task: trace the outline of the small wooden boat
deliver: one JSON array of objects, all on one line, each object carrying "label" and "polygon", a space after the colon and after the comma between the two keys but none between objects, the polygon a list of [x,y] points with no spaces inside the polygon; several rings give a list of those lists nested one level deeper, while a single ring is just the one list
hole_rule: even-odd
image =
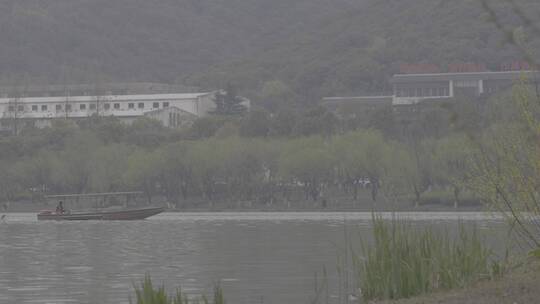
[{"label": "small wooden boat", "polygon": [[73,221],[86,220],[137,220],[144,219],[149,217],[160,213],[164,211],[164,208],[160,207],[155,208],[147,208],[126,210],[110,211],[87,213],[56,213],[52,211],[48,210],[41,211],[37,216],[37,220],[69,220]]}]

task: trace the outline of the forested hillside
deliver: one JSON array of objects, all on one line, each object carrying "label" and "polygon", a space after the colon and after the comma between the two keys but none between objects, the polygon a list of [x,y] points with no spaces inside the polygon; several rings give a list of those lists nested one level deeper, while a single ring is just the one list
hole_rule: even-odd
[{"label": "forested hillside", "polygon": [[[506,39],[490,20],[488,14],[479,1],[463,0],[450,1],[440,0],[367,0],[365,4],[338,16],[323,27],[289,41],[251,58],[216,68],[200,76],[200,84],[219,82],[220,77],[226,75],[249,88],[264,88],[264,81],[279,79],[290,85],[292,89],[305,99],[317,100],[321,96],[379,93],[389,91],[388,77],[399,71],[400,64],[431,63],[441,66],[443,70],[448,64],[470,62],[483,64],[492,69],[498,69],[500,64],[522,59],[520,53],[507,43]],[[538,49],[539,41],[528,38],[529,31],[517,21],[516,11],[498,1],[489,1],[500,4],[496,8],[509,31],[520,38],[532,52]],[[520,7],[532,16],[537,16],[540,11],[540,1],[520,0]]]},{"label": "forested hillside", "polygon": [[[323,95],[363,94],[388,91],[388,76],[397,71],[401,63],[434,63],[442,66],[455,62],[470,62],[483,63],[492,68],[502,63],[521,59],[521,55],[505,43],[503,37],[487,19],[488,15],[476,0],[272,0],[114,0],[31,0],[25,1],[5,0],[0,3],[0,80],[4,83],[37,82],[46,83],[108,81],[143,81],[184,82],[210,88],[221,87],[232,81],[253,99],[263,99],[275,96],[300,100],[314,100]],[[511,7],[500,5],[496,8],[510,31],[526,40],[528,30],[520,26]],[[540,2],[533,0],[518,0],[527,15],[535,16],[540,10]],[[527,41],[531,49],[537,49],[538,41]]]},{"label": "forested hillside", "polygon": [[4,80],[10,80],[16,75],[49,82],[63,81],[64,77],[92,81],[96,75],[114,80],[135,80],[172,82],[213,65],[244,57],[283,43],[295,35],[302,35],[311,30],[322,26],[320,22],[341,14],[353,3],[362,1],[340,0],[335,1],[315,0],[276,0],[272,1],[256,0],[117,0],[113,1],[95,0],[40,0],[18,1],[6,0],[0,2],[0,72]]}]

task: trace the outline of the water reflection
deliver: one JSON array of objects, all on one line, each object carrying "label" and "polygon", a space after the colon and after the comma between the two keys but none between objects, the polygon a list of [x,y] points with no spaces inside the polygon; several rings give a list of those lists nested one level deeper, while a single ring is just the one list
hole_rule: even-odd
[{"label": "water reflection", "polygon": [[[358,233],[367,239],[370,229],[371,213],[166,213],[145,221],[127,222],[36,222],[34,214],[9,214],[0,225],[0,303],[128,303],[128,297],[132,290],[132,284],[142,279],[145,273],[150,273],[156,281],[163,282],[171,289],[181,284],[184,290],[191,294],[208,293],[214,283],[220,280],[230,303],[305,303],[313,293],[313,275],[326,264],[331,275],[336,263],[336,255],[343,243],[344,231]],[[402,213],[399,217],[413,220],[421,226],[429,225],[445,231],[457,231],[458,223],[477,223],[487,240],[498,247],[504,246],[497,239],[505,237],[505,230],[500,217],[482,213]],[[382,217],[391,218],[389,212]]]}]

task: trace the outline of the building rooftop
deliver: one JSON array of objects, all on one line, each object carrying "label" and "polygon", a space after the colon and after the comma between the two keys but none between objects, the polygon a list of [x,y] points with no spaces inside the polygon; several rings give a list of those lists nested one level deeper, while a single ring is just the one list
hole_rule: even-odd
[{"label": "building rooftop", "polygon": [[343,104],[343,103],[352,104],[378,104],[391,103],[393,96],[389,95],[390,96],[362,96],[340,97],[326,97],[322,99],[323,104],[334,104],[338,103]]},{"label": "building rooftop", "polygon": [[109,95],[117,95],[154,94],[177,93],[190,93],[199,91],[199,88],[183,85],[146,82],[139,82],[137,83],[117,83],[83,84],[38,85],[18,85],[12,86],[4,85],[0,85],[0,94],[12,96],[18,95],[39,97],[40,96],[91,95],[104,94],[110,91]]},{"label": "building rooftop", "polygon": [[518,80],[522,77],[531,78],[529,77],[534,77],[534,79],[540,78],[540,72],[536,71],[502,71],[500,72],[475,72],[453,73],[437,73],[415,74],[396,74],[391,78],[391,83],[395,83],[437,81],[462,80],[480,80],[478,79],[487,80]]},{"label": "building rooftop", "polygon": [[351,101],[380,100],[388,99],[394,97],[391,95],[385,95],[383,96],[361,96],[331,97],[324,97],[323,100],[328,101]]},{"label": "building rooftop", "polygon": [[[181,100],[196,99],[196,98],[213,94],[212,92],[205,92],[203,93],[194,93],[172,94],[158,94],[124,95],[114,95],[92,96],[73,96],[35,97],[22,97],[17,99],[17,102],[24,103],[51,103],[66,102],[66,98],[70,102],[95,102],[98,97],[101,102],[139,101],[142,100]],[[0,104],[5,103],[12,103],[15,98],[0,98]]]}]

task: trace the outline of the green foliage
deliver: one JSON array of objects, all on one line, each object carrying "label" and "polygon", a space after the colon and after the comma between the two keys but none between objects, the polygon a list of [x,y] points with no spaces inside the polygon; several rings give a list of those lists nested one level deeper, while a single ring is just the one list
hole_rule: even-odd
[{"label": "green foliage", "polygon": [[132,124],[127,133],[125,137],[126,142],[130,144],[147,147],[153,147],[158,145],[163,142],[167,141],[167,137],[171,134],[172,130],[164,127],[160,121],[146,117],[138,117]]},{"label": "green foliage", "polygon": [[167,294],[164,286],[154,287],[150,276],[146,275],[144,280],[141,282],[140,286],[134,286],[136,303],[133,303],[130,297],[130,303],[137,304],[210,304],[226,304],[222,288],[218,285],[214,286],[213,298],[211,302],[203,295],[201,298],[189,299],[187,295],[182,292],[180,288],[177,289],[175,294],[171,295]]},{"label": "green foliage", "polygon": [[147,275],[141,285],[140,289],[135,286],[136,300],[136,304],[175,304],[180,304],[184,303],[184,298],[179,293],[178,297],[181,301],[178,303],[176,301],[176,296],[174,301],[167,296],[164,286],[162,286],[156,289],[153,285],[150,277]]},{"label": "green foliage", "polygon": [[[445,64],[457,62],[473,62],[484,63],[493,70],[511,58],[524,58],[514,47],[501,43],[505,37],[486,21],[487,14],[478,2],[461,0],[450,3],[424,0],[412,3],[370,0],[350,3],[345,12],[327,16],[330,21],[318,26],[312,33],[298,33],[290,43],[271,48],[240,61],[219,65],[195,78],[195,83],[204,83],[206,79],[222,75],[245,80],[245,87],[256,87],[270,75],[272,79],[279,79],[285,83],[307,103],[311,102],[315,97],[360,94],[368,92],[388,92],[392,89],[388,82],[389,76],[399,71],[400,63],[432,63],[441,65],[444,70]],[[518,27],[512,6],[496,0],[496,13],[504,20],[512,20],[510,26]],[[527,11],[538,9],[539,4],[532,0],[519,1],[518,6]],[[539,39],[533,35],[530,39],[530,49],[538,49]],[[480,38],[471,43],[471,37]],[[339,1],[336,6],[341,7]]]},{"label": "green foliage", "polygon": [[438,182],[452,186],[454,193],[454,203],[457,208],[459,201],[459,196],[463,188],[467,186],[469,171],[471,167],[471,158],[473,145],[468,138],[463,135],[454,135],[445,138],[438,141],[435,149],[434,159],[435,175]]},{"label": "green foliage", "polygon": [[23,183],[21,182],[21,178],[17,169],[16,165],[8,163],[4,161],[0,161],[0,195],[3,200],[10,201],[16,198],[19,193],[23,190],[22,187]]},{"label": "green foliage", "polygon": [[322,138],[318,137],[312,137],[292,142],[287,145],[280,161],[280,172],[285,176],[289,177],[293,183],[298,183],[302,184],[305,190],[306,197],[310,197],[314,200],[317,200],[326,184],[331,181],[334,164],[334,158],[328,149]]},{"label": "green foliage", "polygon": [[[429,118],[430,109],[405,126],[401,134],[387,135],[381,128],[352,130],[344,128],[344,123],[323,107],[309,108],[303,112],[283,111],[273,114],[257,110],[240,117],[215,115],[197,120],[191,129],[176,132],[148,119],[137,120],[131,125],[119,125],[115,119],[83,119],[76,125],[60,119],[50,128],[29,131],[20,135],[0,138],[0,150],[4,175],[0,174],[1,200],[21,200],[53,193],[81,193],[111,191],[143,191],[149,203],[155,198],[164,199],[178,207],[203,201],[209,204],[254,204],[292,203],[302,200],[332,199],[327,194],[349,196],[356,200],[369,192],[373,201],[381,199],[395,205],[413,201],[418,206],[425,196],[433,202],[446,202],[449,191],[453,192],[456,208],[465,192],[467,199],[501,199],[482,177],[512,171],[512,165],[517,164],[531,184],[521,189],[532,189],[535,166],[526,162],[534,158],[536,146],[525,144],[534,138],[534,116],[525,116],[530,123],[517,123],[522,113],[499,101],[489,100],[485,106],[488,111],[505,110],[503,125],[497,124],[497,120],[487,115],[483,129],[464,134],[449,127],[441,132],[425,131],[435,125]],[[523,202],[531,202],[530,191],[511,193],[521,195],[512,205],[524,207]],[[509,193],[514,190],[515,176],[507,175],[501,182]],[[479,166],[479,151],[484,151],[490,166]],[[489,140],[488,133],[498,134],[499,140]],[[509,155],[520,156],[517,160],[508,159]],[[437,113],[448,109],[436,107]],[[479,138],[484,150],[478,149]],[[522,101],[523,106],[533,107]],[[477,174],[483,170],[488,174]]]},{"label": "green foliage", "polygon": [[52,180],[58,188],[66,191],[68,189],[77,193],[85,193],[90,183],[91,173],[97,160],[94,154],[94,148],[102,144],[96,136],[89,132],[82,132],[66,139],[65,144],[65,148],[59,153],[58,157],[53,162]]},{"label": "green foliage", "polygon": [[362,247],[362,258],[353,251],[353,259],[356,269],[356,273],[364,299],[368,300],[377,299],[392,299],[405,298],[434,291],[440,289],[462,288],[481,278],[490,278],[492,274],[492,252],[486,248],[478,237],[475,230],[468,234],[462,227],[458,238],[454,239],[445,234],[437,234],[428,229],[420,232],[409,224],[395,219],[390,224],[380,218],[374,217],[373,222],[374,245]]},{"label": "green foliage", "polygon": [[147,197],[148,202],[151,203],[152,196],[157,192],[156,187],[161,173],[160,169],[163,168],[163,159],[158,152],[149,152],[142,150],[137,150],[128,157],[128,165],[123,177],[127,184],[131,186],[135,190],[143,190]]},{"label": "green foliage", "polygon": [[[102,126],[115,126],[115,121],[95,121],[93,125],[69,126],[55,126],[64,138],[50,136],[51,129],[36,130],[31,134],[5,138],[5,172],[13,172],[9,176],[3,177],[2,201],[51,193],[77,193],[123,191],[143,191],[149,203],[156,197],[163,197],[178,207],[191,198],[201,198],[207,201],[249,201],[269,204],[278,200],[289,200],[291,192],[303,192],[305,199],[317,200],[329,190],[334,191],[338,186],[356,199],[361,188],[371,187],[372,198],[376,201],[380,189],[393,201],[408,197],[409,192],[414,189],[412,182],[419,180],[418,172],[409,165],[411,158],[407,149],[399,143],[387,140],[381,132],[372,130],[355,131],[339,135],[326,134],[325,128],[318,129],[324,134],[307,137],[272,137],[271,133],[276,130],[278,119],[263,112],[253,112],[240,119],[232,119],[217,116],[200,120],[202,125],[224,125],[207,139],[189,140],[175,137],[160,125],[148,120],[140,120],[131,126],[122,126],[123,136],[103,137]],[[310,120],[327,115],[325,110],[318,108],[306,114]],[[427,168],[432,164],[427,157],[421,156]],[[152,134],[163,132],[160,137],[154,138]],[[185,134],[188,139],[196,133]],[[240,123],[240,137],[236,127]],[[145,136],[152,138],[146,143]],[[229,124],[233,129],[225,130]],[[288,128],[284,133],[293,132]],[[15,153],[23,153],[20,158]],[[293,120],[291,126],[298,122]]]},{"label": "green foliage", "polygon": [[381,179],[383,178],[384,172],[389,172],[388,162],[391,161],[390,154],[390,147],[380,132],[368,130],[369,131],[358,131],[345,134],[343,136],[335,137],[332,143],[333,153],[337,161],[337,173],[344,186],[352,188],[353,192],[353,198],[357,200],[358,188],[368,178],[371,189],[372,199],[376,201]]},{"label": "green foliage", "polygon": [[420,203],[421,197],[429,188],[435,184],[436,169],[435,166],[435,141],[428,139],[417,141],[413,140],[403,152],[407,154],[408,160],[406,166],[405,179],[415,195],[415,206],[417,207]]},{"label": "green foliage", "polygon": [[189,131],[189,137],[193,139],[202,139],[211,137],[215,135],[218,130],[224,126],[228,121],[222,117],[216,116],[212,116],[210,117],[205,117],[197,119],[192,126]]},{"label": "green foliage", "polygon": [[263,106],[273,112],[276,112],[280,109],[290,110],[295,97],[293,92],[289,86],[279,80],[271,80],[264,83],[260,91],[260,99]]},{"label": "green foliage", "polygon": [[[507,38],[486,21],[489,16],[478,2],[461,0],[451,2],[422,0],[411,4],[397,1],[347,1],[297,0],[292,7],[286,0],[264,1],[235,0],[227,2],[203,1],[178,1],[151,4],[141,0],[134,0],[128,4],[98,1],[94,3],[76,2],[65,5],[64,1],[43,0],[39,4],[5,2],[0,5],[1,18],[6,23],[0,64],[3,68],[0,79],[11,84],[24,77],[33,83],[60,83],[66,80],[77,83],[92,83],[96,81],[135,81],[188,82],[206,88],[223,88],[228,81],[233,81],[273,111],[293,100],[313,102],[316,97],[390,91],[389,76],[403,63],[431,63],[443,65],[454,62],[480,62],[494,69],[502,62],[519,59],[523,56],[510,45],[500,45]],[[514,41],[520,43],[528,36],[527,42],[532,50],[538,49],[538,37],[531,36],[527,26],[516,22],[512,6],[496,0],[495,13],[509,23],[508,28]],[[536,0],[521,0],[518,5],[528,12],[538,11],[539,5]],[[22,43],[21,37],[27,37],[34,44]],[[99,61],[99,68],[89,69]]]},{"label": "green foliage", "polygon": [[90,188],[98,192],[111,192],[120,191],[125,188],[125,183],[123,174],[128,168],[129,162],[129,158],[133,150],[133,147],[123,144],[111,144],[109,145],[97,147],[94,153],[94,161],[91,167]]},{"label": "green foliage", "polygon": [[533,248],[540,248],[540,239],[537,232],[539,225],[537,218],[540,214],[540,197],[538,192],[540,179],[540,98],[534,90],[525,86],[519,86],[514,89],[512,100],[507,103],[511,113],[508,120],[503,120],[486,128],[478,141],[474,150],[472,166],[468,170],[469,188],[483,198],[491,207],[505,215],[525,243]]},{"label": "green foliage", "polygon": [[336,130],[337,125],[338,121],[334,114],[330,112],[323,107],[316,107],[309,110],[300,118],[295,126],[294,133],[299,136],[307,136],[319,134],[329,135],[333,134]]},{"label": "green foliage", "polygon": [[413,184],[418,178],[418,171],[414,164],[414,160],[411,153],[395,143],[389,143],[386,148],[386,159],[383,159],[382,166],[377,169],[382,170],[382,174],[380,178],[384,194],[388,199],[395,204],[398,198],[411,192],[415,189]]},{"label": "green foliage", "polygon": [[240,125],[240,135],[247,137],[264,137],[268,136],[271,128],[271,121],[268,113],[263,111],[252,111],[243,119]]},{"label": "green foliage", "polygon": [[113,116],[104,117],[95,115],[85,120],[80,121],[79,124],[82,129],[89,129],[93,131],[104,143],[113,143],[121,141],[126,134],[127,129],[125,124],[123,123],[117,118]]},{"label": "green foliage", "polygon": [[[192,74],[222,63],[249,57],[264,50],[276,48],[295,36],[307,35],[325,17],[340,14],[350,8],[346,3],[331,4],[325,1],[301,0],[291,7],[288,1],[278,0],[273,2],[236,0],[225,3],[210,1],[177,1],[152,4],[141,0],[136,0],[129,3],[46,1],[37,4],[4,2],[0,4],[0,18],[6,22],[5,42],[2,47],[4,56],[0,56],[0,64],[4,67],[0,79],[7,80],[31,76],[33,80],[45,83],[61,82],[67,79],[76,83],[114,80],[121,81],[134,81],[179,82]],[[227,79],[243,85],[245,80],[256,81],[247,75],[209,74],[203,77],[206,87],[223,88]],[[21,37],[26,37],[35,43],[32,47],[22,42]],[[261,65],[257,70],[257,75],[264,72],[265,66]],[[96,66],[97,61],[100,68],[88,68]]]},{"label": "green foliage", "polygon": [[172,203],[179,205],[181,196],[185,200],[194,184],[193,169],[190,163],[190,159],[186,157],[190,147],[188,143],[184,142],[180,142],[168,145],[155,152],[158,154],[161,160],[157,169],[160,173],[158,176],[167,198]]},{"label": "green foliage", "polygon": [[529,252],[529,256],[534,257],[532,258],[540,259],[540,248],[538,249],[536,249]]},{"label": "green foliage", "polygon": [[247,109],[246,105],[243,104],[244,101],[242,97],[238,96],[237,93],[236,87],[228,83],[225,93],[220,91],[215,94],[214,101],[216,105],[215,114],[222,115],[236,115],[243,114]]}]

